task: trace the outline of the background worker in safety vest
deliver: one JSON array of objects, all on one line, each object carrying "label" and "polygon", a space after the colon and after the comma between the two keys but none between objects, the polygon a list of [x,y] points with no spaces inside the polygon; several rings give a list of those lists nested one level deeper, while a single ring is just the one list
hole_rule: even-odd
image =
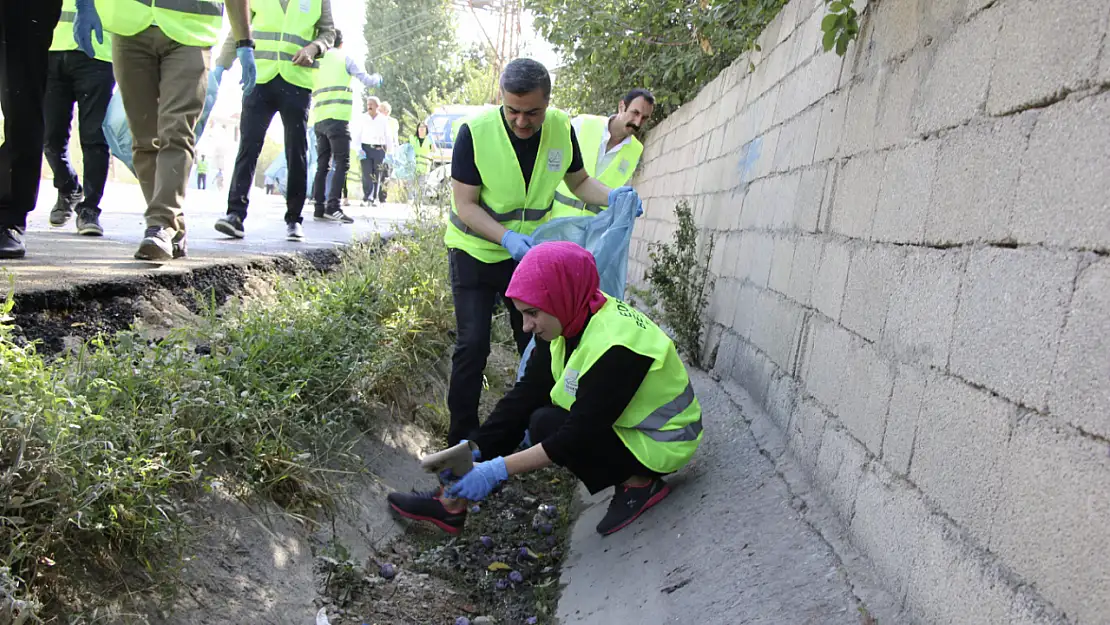
[{"label": "background worker in safety vest", "polygon": [[[63,0],[61,17],[55,30],[49,56],[49,71],[43,108],[45,124],[45,158],[51,169],[58,197],[49,217],[50,226],[62,227],[77,213],[76,225],[79,235],[102,236],[103,230],[99,223],[100,205],[107,179],[111,155],[102,126],[112,96],[115,80],[111,63],[111,38],[107,34],[103,43],[93,43],[94,56],[90,57],[78,49],[73,27],[76,16],[76,0]],[[73,111],[76,104],[78,109],[80,143],[82,152],[84,185],[71,164],[68,149]]]},{"label": "background worker in safety vest", "polygon": [[414,200],[418,194],[423,193],[429,171],[431,167],[431,154],[436,146],[434,140],[429,134],[429,129],[426,123],[421,122],[417,124],[416,132],[410,137],[409,142],[413,149],[415,161],[414,170],[415,177],[412,196]]},{"label": "background worker in safety vest", "polygon": [[[453,445],[478,427],[478,411],[484,370],[489,353],[492,316],[497,298],[502,299],[516,264],[532,246],[531,232],[548,218],[557,186],[564,181],[576,195],[593,204],[608,205],[612,190],[587,174],[575,134],[566,113],[549,107],[551,79],[544,65],[530,59],[516,59],[507,64],[500,79],[503,106],[479,113],[460,128],[452,152],[452,204],[446,234],[457,331],[448,396],[451,425],[447,438]],[[523,329],[521,315],[506,301],[518,350],[522,353],[530,339]]]},{"label": "background worker in safety vest", "polygon": [[[608,186],[615,188],[626,185],[635,172],[643,151],[643,145],[634,135],[652,115],[654,108],[654,97],[649,90],[637,88],[630,91],[618,104],[617,114],[607,118],[602,116],[582,115],[573,119],[572,124],[580,143],[587,172]],[[555,202],[550,219],[572,216],[587,216],[601,212],[606,207],[593,204],[587,204],[575,196],[565,185],[561,184],[555,195]]]},{"label": "background worker in safety vest", "polygon": [[[268,129],[275,114],[280,114],[283,126],[287,172],[286,215],[287,240],[303,241],[302,212],[306,200],[308,159],[307,126],[311,95],[319,66],[318,58],[329,50],[334,43],[335,33],[330,0],[257,0],[252,12],[252,25],[256,46],[254,57],[257,61],[257,86],[244,96],[240,124],[240,142],[230,182],[227,215],[216,222],[215,230],[236,239],[245,237],[244,226],[257,163]],[[217,85],[224,70],[235,61],[234,43],[229,38],[216,62],[215,77]]]},{"label": "background worker in safety vest", "polygon": [[26,253],[24,238],[27,214],[36,207],[43,153],[44,127],[42,111],[48,71],[48,54],[61,11],[61,0],[9,1],[0,1],[0,106],[4,119],[3,140],[0,144],[0,259],[23,258]]},{"label": "background worker in safety vest", "polygon": [[144,0],[95,0],[95,10],[84,14],[81,7],[92,0],[79,0],[74,34],[80,49],[94,56],[93,35],[103,44],[102,28],[112,33],[112,62],[133,139],[134,167],[147,203],[145,234],[134,257],[141,260],[163,261],[186,255],[185,226],[182,205],[195,154],[195,128],[203,108],[211,49],[218,41],[226,5],[233,37],[239,41],[238,52],[244,64],[243,81],[245,90],[252,88],[254,64],[251,47],[248,0],[181,0],[152,3]]},{"label": "background worker in safety vest", "polygon": [[[349,166],[351,136],[349,127],[353,109],[353,91],[350,85],[352,76],[369,88],[381,85],[382,77],[378,74],[368,75],[357,63],[341,51],[343,40],[341,31],[336,29],[334,47],[321,57],[313,94],[313,108],[311,117],[314,127],[318,157],[313,189],[314,219],[322,221],[353,223],[353,219],[343,213],[338,203],[345,182]],[[331,161],[335,161],[333,184],[329,190],[327,185]]]},{"label": "background worker in safety vest", "polygon": [[[539,338],[523,378],[498,402],[485,422],[471,438],[482,461],[444,491],[393,493],[387,497],[392,508],[405,517],[432,522],[449,533],[458,533],[465,523],[468,501],[481,501],[499,484],[514,475],[557,464],[573,472],[592,494],[615,486],[608,512],[596,528],[603,536],[620,530],[670,493],[662,477],[687,465],[702,440],[701,411],[686,369],[669,337],[642,313],[599,290],[598,272],[592,254],[572,242],[551,242],[538,245],[522,259],[506,292],[525,319],[525,328]],[[536,445],[514,454],[527,427]]]},{"label": "background worker in safety vest", "polygon": [[207,176],[209,166],[206,158],[202,155],[197,165],[197,188],[200,190],[206,190]]}]

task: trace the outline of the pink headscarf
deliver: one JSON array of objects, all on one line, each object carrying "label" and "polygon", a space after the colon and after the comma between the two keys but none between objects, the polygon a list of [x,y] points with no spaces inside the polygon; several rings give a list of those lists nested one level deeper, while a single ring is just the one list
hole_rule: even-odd
[{"label": "pink headscarf", "polygon": [[595,313],[603,306],[606,300],[599,288],[599,275],[593,255],[579,245],[569,242],[546,242],[533,247],[524,257],[514,272],[506,293],[507,297],[521,301],[556,317],[563,326],[562,336],[569,338],[576,336],[582,331],[590,314]]}]

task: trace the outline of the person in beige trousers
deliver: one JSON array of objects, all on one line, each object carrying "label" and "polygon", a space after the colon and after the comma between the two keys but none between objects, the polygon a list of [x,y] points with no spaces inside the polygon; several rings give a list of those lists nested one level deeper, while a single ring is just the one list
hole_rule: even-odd
[{"label": "person in beige trousers", "polygon": [[135,170],[147,204],[145,213],[146,231],[134,258],[141,260],[163,261],[186,256],[185,222],[182,207],[188,178],[195,156],[195,126],[202,112],[207,88],[211,49],[217,42],[225,6],[239,48],[249,54],[250,63],[244,62],[244,90],[253,87],[253,42],[250,38],[249,0],[177,0],[153,4],[139,0],[95,0],[95,20],[78,24],[75,33],[79,45],[91,47],[92,33],[100,34],[102,28],[113,33],[112,44],[114,71],[133,138],[133,155]]}]

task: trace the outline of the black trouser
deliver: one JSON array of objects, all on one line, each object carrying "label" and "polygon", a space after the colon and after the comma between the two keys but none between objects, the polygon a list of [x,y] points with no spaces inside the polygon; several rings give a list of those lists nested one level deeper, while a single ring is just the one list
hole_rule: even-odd
[{"label": "black trouser", "polygon": [[48,71],[48,52],[61,11],[61,0],[1,0],[0,5],[0,105],[4,118],[4,141],[0,146],[0,226],[14,228],[22,232],[26,227],[26,215],[36,206],[44,147],[44,122],[43,107]]},{"label": "black trouser", "polygon": [[[577,452],[565,467],[581,480],[591,494],[622,483],[634,476],[649,478],[661,477],[663,475],[645,467],[631,452],[616,433],[612,427],[599,429],[599,435],[579,442]],[[571,414],[557,405],[550,404],[532,413],[529,423],[530,438],[533,444],[539,444],[556,433]]]},{"label": "black trouser", "polygon": [[206,189],[206,173],[197,173],[197,189]]},{"label": "black trouser", "polygon": [[[321,215],[325,212],[334,212],[339,210],[339,200],[349,167],[350,142],[349,121],[331,119],[322,121],[315,124],[316,141],[318,156],[313,192],[316,215]],[[335,162],[333,184],[327,189],[329,170],[333,156]],[[325,190],[327,195],[325,205]]]},{"label": "black trouser", "polygon": [[384,146],[372,146],[368,144],[361,144],[366,157],[361,162],[363,197],[364,201],[377,201],[379,196],[380,178],[380,170],[385,158]]},{"label": "black trouser", "polygon": [[[109,146],[103,132],[102,125],[112,96],[115,80],[111,63],[91,58],[80,51],[57,51],[49,53],[49,71],[44,103],[45,129],[45,156],[54,176],[54,186],[61,195],[84,194],[79,209],[99,216],[100,204],[108,174],[110,158]],[[68,150],[74,104],[78,106],[79,134],[83,160],[83,188],[70,160]]]},{"label": "black trouser", "polygon": [[479,426],[478,411],[483,381],[483,374],[490,351],[492,317],[497,300],[501,299],[509,310],[510,322],[519,353],[523,354],[531,336],[524,332],[522,315],[504,295],[517,262],[509,260],[491,264],[480,262],[461,250],[449,249],[449,267],[457,330],[456,344],[452,358],[452,367],[447,400],[451,421],[448,439],[451,445],[467,437]]},{"label": "black trouser", "polygon": [[239,147],[231,179],[228,202],[228,213],[238,214],[243,219],[247,217],[248,198],[266,133],[275,113],[280,115],[284,129],[285,153],[287,164],[286,223],[300,223],[307,190],[307,121],[311,95],[310,90],[290,84],[278,76],[268,82],[258,85],[243,99]]}]

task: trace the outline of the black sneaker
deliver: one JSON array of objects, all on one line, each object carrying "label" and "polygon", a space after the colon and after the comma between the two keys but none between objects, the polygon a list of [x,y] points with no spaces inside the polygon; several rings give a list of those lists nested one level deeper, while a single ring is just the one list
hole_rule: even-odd
[{"label": "black sneaker", "polygon": [[215,229],[219,232],[228,236],[239,239],[244,238],[245,234],[244,226],[242,218],[237,214],[233,213],[229,213],[224,217],[219,219],[215,224]]},{"label": "black sneaker", "polygon": [[403,517],[414,520],[430,522],[449,534],[455,535],[460,533],[465,523],[467,512],[466,506],[462,504],[460,510],[452,512],[445,507],[441,499],[444,489],[440,488],[432,491],[420,492],[413,491],[409,493],[397,492],[391,493],[387,496],[387,500],[392,509]]},{"label": "black sneaker", "polygon": [[13,227],[8,227],[0,226],[0,259],[15,259],[24,258],[26,254],[26,250],[23,238],[23,233]]},{"label": "black sneaker", "polygon": [[83,210],[78,212],[76,222],[76,226],[79,234],[86,236],[103,236],[104,232],[98,220],[98,215],[89,210]]},{"label": "black sneaker", "polygon": [[50,226],[57,227],[65,226],[73,215],[76,207],[83,197],[81,193],[68,194],[59,193],[58,197],[49,217]]},{"label": "black sneaker", "polygon": [[354,219],[352,217],[348,216],[340,209],[336,209],[332,211],[325,211],[322,217],[317,218],[326,221],[341,223],[348,223],[346,224],[354,223]]},{"label": "black sneaker", "polygon": [[661,479],[655,479],[649,484],[641,487],[617,486],[606,515],[596,527],[597,532],[603,535],[608,535],[616,532],[630,524],[646,510],[658,503],[668,495],[670,491],[669,485]]}]

